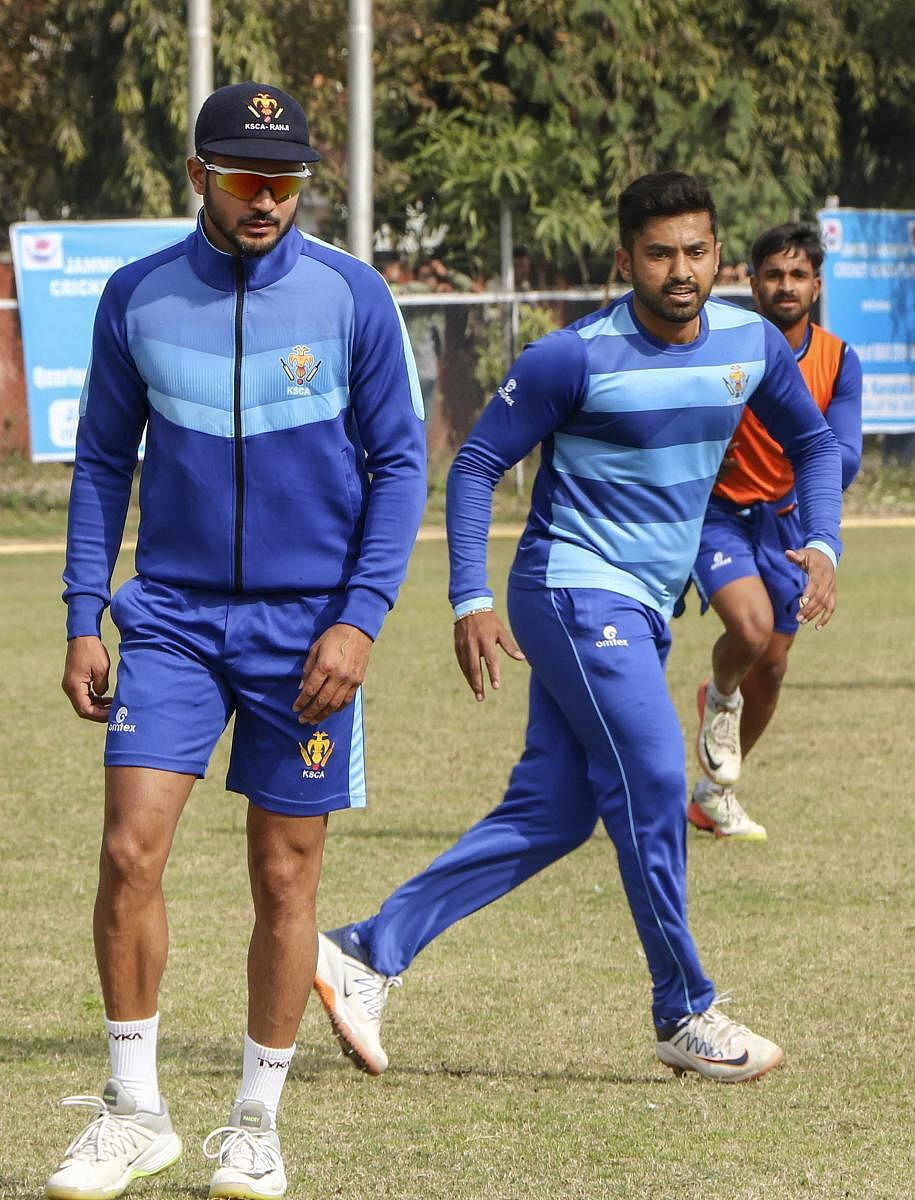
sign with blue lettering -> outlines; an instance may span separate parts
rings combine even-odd
[[[10,231],[22,336],[30,430],[32,461],[73,461],[80,397],[90,357],[92,328],[99,297],[114,269],[182,239],[195,227],[192,218],[165,220],[134,220],[13,224]]]
[[[863,372],[863,428],[866,433],[899,433],[915,431],[915,211],[837,209],[819,212],[820,227],[827,253],[822,272],[824,289],[821,307],[823,325],[854,347],[861,360]]]

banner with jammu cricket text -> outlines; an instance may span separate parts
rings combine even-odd
[[[853,346],[861,360],[863,375],[863,432],[893,434],[915,432],[915,211],[837,208],[820,211],[818,218],[827,253],[822,270],[823,286],[821,317],[823,326]]]
[[[93,323],[99,299],[110,274],[121,266],[183,239],[195,227],[192,217],[163,220],[74,221],[18,223],[11,226],[10,233],[22,338],[30,432],[32,461],[73,461],[80,399],[89,361]]]

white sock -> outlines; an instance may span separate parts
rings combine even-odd
[[[738,707],[742,698],[739,687],[729,694],[720,692],[715,685],[713,679],[708,683],[707,693],[707,697],[711,702],[713,707],[720,709],[726,709],[732,711]]]
[[[714,796],[715,797],[721,796],[726,789],[722,786],[717,784],[706,776],[702,776],[697,782],[695,790],[700,800],[706,800]]]
[[[279,1102],[287,1077],[290,1064],[296,1048],[295,1044],[285,1049],[266,1047],[254,1042],[246,1032],[244,1040],[243,1073],[236,1099],[236,1105],[248,1099],[263,1102],[275,1127]]]
[[[108,1040],[112,1077],[119,1081],[141,1110],[157,1113],[162,1109],[157,1074],[157,1039],[159,1016],[158,1011],[152,1018],[130,1021],[111,1021],[106,1016],[104,1022]]]

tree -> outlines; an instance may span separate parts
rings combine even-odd
[[[497,262],[498,208],[507,200],[515,214],[517,236],[567,277],[587,278],[589,262],[605,265],[615,237],[615,197],[630,180],[644,171],[677,167],[701,175],[713,186],[733,255],[743,254],[759,225],[813,205],[837,153],[837,123],[829,72],[841,34],[830,0],[812,0],[800,11],[781,0],[761,0],[749,10],[725,0],[652,0],[651,4],[617,0],[502,0],[484,5],[422,0],[409,18],[390,0],[376,5],[384,52],[376,56],[378,111],[376,143],[386,164],[378,173],[380,205],[400,212],[415,199],[453,231],[452,254],[468,253],[472,266],[492,273]]]
[[[33,0],[17,6],[8,2],[0,14],[0,34],[14,46],[14,56],[6,58],[0,76],[8,110],[4,113],[2,199],[4,218],[167,216],[182,211],[186,184],[184,168],[187,119],[187,56],[184,6],[156,4],[154,0]],[[265,10],[233,0],[214,6],[214,41],[217,82],[277,73],[271,25]]]
[[[551,0],[375,0],[376,212],[380,220],[403,221],[409,205],[450,230],[445,250],[456,264],[491,276],[498,269],[498,215],[503,202],[513,208],[516,235],[561,278],[606,278],[615,237],[615,197],[630,180],[645,171],[677,167],[709,181],[720,209],[727,257],[743,257],[759,226],[814,212],[829,191],[838,191],[845,204],[911,203],[915,192],[915,13],[910,0],[754,0]],[[185,7],[146,0],[1,0],[0,31],[8,52],[0,63],[0,212],[4,219],[171,215],[185,208],[186,62]],[[259,6],[226,0],[213,7],[216,85],[246,78],[270,78],[303,97],[322,160],[314,185],[328,204],[324,234],[343,240],[346,226],[347,31],[342,0],[263,0]]]
[[[843,205],[865,207],[915,207],[915,175],[912,148],[915,143],[915,8],[909,0],[850,0],[840,6],[846,37],[846,51],[837,73],[836,97],[840,120],[841,152],[831,174],[833,189]]]

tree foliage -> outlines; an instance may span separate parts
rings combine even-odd
[[[27,215],[84,217],[167,216],[183,210],[187,129],[187,54],[185,6],[139,0],[7,0],[0,16],[0,34],[14,37],[14,54],[0,61],[0,93],[5,98],[0,143],[4,152],[2,214],[7,222]],[[214,50],[217,84],[278,70],[272,28],[264,10],[233,0],[214,5]]]
[[[437,203],[468,249],[493,262],[499,204],[507,199],[516,215],[519,237],[564,270],[584,274],[586,260],[605,253],[614,240],[614,199],[631,179],[647,170],[688,169],[713,185],[733,252],[741,254],[762,220],[787,218],[793,210],[809,206],[837,149],[837,120],[827,66],[840,31],[828,0],[809,0],[802,12],[781,0],[762,0],[750,7],[723,0],[501,0],[493,4],[465,6],[467,22],[455,22],[452,4],[429,4],[424,25],[424,54],[409,64],[416,77],[400,89],[407,106],[401,139],[412,188],[421,188],[427,205]]]
[[[844,204],[856,206],[883,205],[901,207],[915,207],[915,173],[913,169],[915,138],[915,7],[910,0],[849,0],[841,6],[844,26],[847,32],[847,50],[836,79],[836,93],[841,122],[841,156],[833,174],[834,188]]]
[[[567,278],[604,278],[615,241],[615,197],[632,178],[648,170],[681,168],[707,180],[719,205],[727,258],[741,257],[761,225],[812,213],[830,192],[853,204],[915,204],[915,9],[908,0],[755,0],[751,6],[731,0],[434,0],[375,0],[375,213],[394,224],[419,203],[432,223],[449,226],[447,251],[458,264],[492,275],[498,267],[498,211],[506,202],[514,213],[515,237]],[[1,0],[0,28],[8,53],[0,63],[1,214],[5,222],[29,216],[161,216],[184,210],[187,52],[184,5],[137,0]],[[213,6],[216,85],[244,78],[271,78],[303,98],[323,161],[315,183],[327,201],[327,234],[345,236],[347,85],[346,5],[339,0],[263,0],[259,6],[223,0]]]

